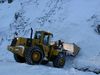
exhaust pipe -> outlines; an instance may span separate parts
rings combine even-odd
[[[31,27],[31,32],[30,39],[32,39],[33,33],[33,29]]]
[[[28,44],[28,46],[32,46],[32,39],[33,33],[33,29],[31,27],[31,33],[30,38]]]

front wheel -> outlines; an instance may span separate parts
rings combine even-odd
[[[25,58],[27,63],[30,64],[40,64],[42,62],[43,58],[43,53],[41,49],[37,46],[36,46],[34,47],[33,47],[26,49],[25,54]]]
[[[53,62],[53,66],[59,68],[63,68],[65,64],[65,55],[63,53],[60,53],[54,58]]]

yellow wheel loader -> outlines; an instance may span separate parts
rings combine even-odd
[[[53,37],[53,34],[49,32],[43,31],[36,31],[33,39],[33,30],[31,27],[31,33],[30,38],[18,37],[14,37],[14,38],[11,43],[12,44],[8,46],[8,50],[12,52],[14,55],[14,59],[15,57],[16,62],[20,62],[21,63],[25,62],[32,65],[35,64],[46,64],[50,61],[54,62],[53,63],[54,68],[55,67],[62,68],[65,64],[66,59],[65,59],[67,55],[69,55],[76,56],[78,53],[80,49],[76,44],[70,44],[68,43],[66,44],[60,40],[56,41],[57,42],[52,42],[51,38]]]

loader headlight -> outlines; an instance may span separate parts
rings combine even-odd
[[[19,39],[18,37],[17,40]]]

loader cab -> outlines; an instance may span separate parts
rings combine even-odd
[[[53,34],[49,33],[50,32],[45,32],[43,38],[43,44],[46,45],[50,45],[51,38],[53,37]]]
[[[34,39],[36,39],[41,40],[39,41],[45,45],[49,45],[50,40],[53,36],[53,34],[45,31],[36,31]]]

